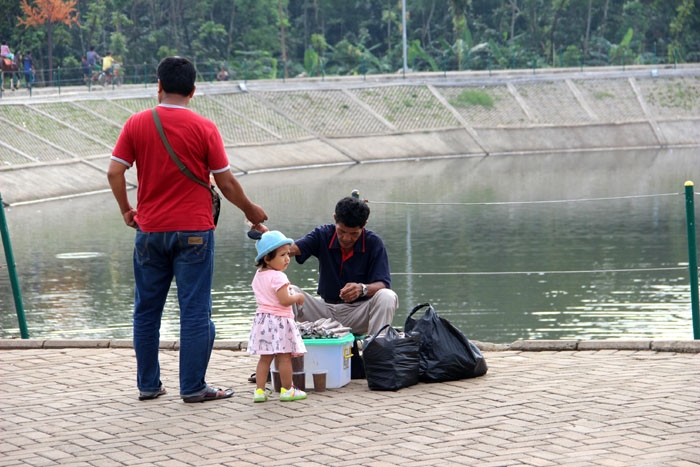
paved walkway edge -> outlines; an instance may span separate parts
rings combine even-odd
[[[608,350],[622,350],[693,353],[700,353],[700,340],[522,340],[507,344],[498,344],[473,341],[482,351],[585,351]],[[0,350],[41,349],[89,348],[133,348],[132,339],[0,339]],[[225,350],[240,351],[247,349],[247,341],[217,340],[214,345],[214,350]],[[163,340],[160,344],[161,350],[179,350],[179,341]]]

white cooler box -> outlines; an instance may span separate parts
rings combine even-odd
[[[326,379],[326,388],[339,388],[348,384],[351,379],[351,364],[352,348],[355,336],[351,333],[346,336],[341,338],[307,339],[303,339],[307,352],[304,356],[305,383],[307,389],[313,388],[313,373],[325,370],[327,374]]]

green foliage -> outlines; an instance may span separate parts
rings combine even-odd
[[[614,64],[627,65],[633,63],[635,59],[630,47],[630,44],[634,36],[634,29],[629,28],[618,46],[614,46],[610,51],[611,60]]]
[[[626,33],[621,42],[620,43],[620,47],[629,47],[630,42],[631,42],[634,35],[634,30],[631,28],[629,28]]]
[[[61,73],[60,77],[62,85],[73,85],[82,83],[82,72],[80,68],[80,63],[75,57],[69,56],[64,59],[60,65],[61,69]]]
[[[311,45],[316,52],[322,54],[328,49],[328,45],[325,38],[322,34],[315,34],[317,33],[311,35]]]
[[[466,89],[459,94],[456,98],[450,101],[450,104],[456,107],[465,107],[480,106],[490,110],[494,104],[494,99],[485,91],[474,89]]]
[[[266,52],[253,52],[237,51],[236,54],[237,59],[231,63],[231,67],[234,71],[236,76],[240,79],[248,80],[255,79],[273,79],[277,78],[279,61]]]
[[[304,68],[307,76],[314,76],[318,73],[319,65],[319,56],[313,48],[309,48],[305,51],[304,60]]]
[[[569,45],[560,57],[561,61],[560,65],[564,67],[573,67],[580,66],[582,53],[577,46],[573,45]]]
[[[393,0],[367,0],[355,2],[324,0],[293,2],[286,0],[193,0],[189,2],[165,2],[154,0],[77,0],[80,26],[69,28],[60,25],[53,30],[53,52],[58,62],[71,57],[80,58],[93,44],[101,56],[109,49],[130,65],[153,68],[162,57],[176,53],[190,58],[204,70],[225,62],[240,73],[247,66],[250,78],[276,76],[282,55],[280,26],[284,24],[288,68],[291,75],[303,72],[318,75],[321,70],[330,75],[392,73],[400,69],[403,61],[401,2]],[[530,68],[533,62],[555,66],[580,66],[580,51],[586,51],[585,66],[667,62],[700,61],[700,17],[697,0],[504,0],[497,2],[486,0],[407,0],[408,65],[422,71]],[[22,13],[16,0],[0,0],[0,38],[8,39],[14,51],[32,49],[38,71],[48,67],[47,27],[24,28],[17,22]],[[590,15],[590,32],[585,30]]]
[[[598,100],[610,99],[615,97],[614,95],[606,92],[600,91],[599,91],[594,94],[594,98]]]
[[[123,33],[116,32],[111,35],[110,40],[110,48],[115,58],[120,62],[124,62],[124,57],[128,55],[128,51],[126,38]]]
[[[414,71],[424,71],[427,66],[427,71],[440,71],[436,61],[426,53],[420,44],[420,40],[415,40],[411,42],[410,47],[407,52],[407,59],[410,66]]]
[[[198,63],[203,63],[209,65],[218,63],[222,57],[227,58],[226,54],[227,38],[228,36],[226,30],[222,25],[212,21],[206,21],[199,26],[196,38],[193,42],[195,53],[195,57]]]

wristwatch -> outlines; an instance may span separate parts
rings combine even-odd
[[[360,296],[361,297],[362,297],[366,296],[367,292],[367,286],[364,284],[362,283],[360,284],[362,289]]]

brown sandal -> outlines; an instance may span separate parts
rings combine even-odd
[[[140,392],[139,396],[139,400],[141,401],[154,399],[159,397],[167,393],[166,389],[162,386],[161,387],[157,392],[153,393],[148,393]]]
[[[208,400],[224,399],[232,397],[235,391],[231,388],[224,389],[216,388],[208,384],[204,393],[199,395],[193,396],[183,397],[183,401],[186,403],[192,403],[210,401]]]

